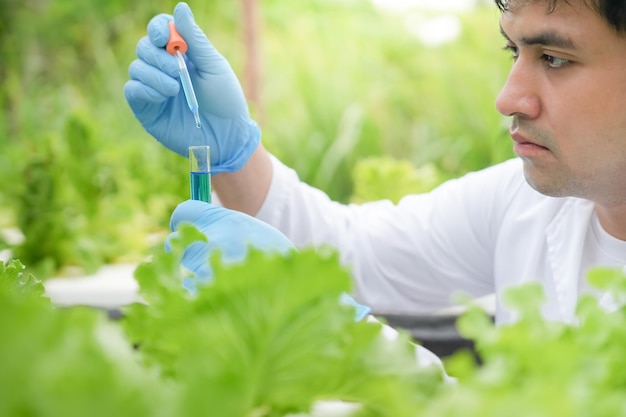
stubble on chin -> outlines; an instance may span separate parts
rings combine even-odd
[[[574,195],[574,191],[572,188],[572,184],[569,185],[567,176],[560,172],[554,170],[550,170],[548,167],[538,165],[531,161],[522,158],[524,168],[523,170],[526,181],[533,189],[542,194],[551,197],[565,197]]]

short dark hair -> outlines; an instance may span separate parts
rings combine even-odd
[[[626,35],[626,0],[580,0],[585,2],[590,8],[596,12],[617,32],[623,35]],[[560,2],[568,3],[572,0],[541,0],[546,2],[549,12],[554,10]],[[510,3],[518,0],[495,0],[496,4],[501,11],[507,11]],[[530,0],[521,0],[525,2]]]

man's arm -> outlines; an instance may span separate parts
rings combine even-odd
[[[273,169],[269,154],[262,144],[259,144],[244,167],[238,171],[230,173],[226,172],[214,175],[212,178],[213,187],[224,207],[240,211],[253,216],[256,215],[264,201],[269,189],[272,178]]]

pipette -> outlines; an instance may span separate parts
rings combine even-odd
[[[191,199],[203,201],[209,203],[211,202],[211,185],[210,162],[210,150],[209,146],[189,146],[190,178],[190,187]]]
[[[174,22],[169,21],[170,37],[166,46],[167,52],[176,57],[178,62],[178,66],[181,82],[188,106],[194,117],[197,128],[201,128],[201,123],[199,115],[199,109],[197,100],[188,70],[183,55],[187,50],[187,45],[186,43],[175,27]]]

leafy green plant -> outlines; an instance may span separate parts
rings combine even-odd
[[[180,268],[181,251],[188,243],[205,238],[190,226],[183,228],[170,253],[157,251],[153,258],[135,271],[145,302],[127,307],[122,321],[108,322],[103,312],[83,307],[56,309],[44,295],[44,285],[27,272],[19,260],[0,264],[0,331],[4,336],[0,341],[0,416],[170,416],[275,417],[306,413],[316,401],[339,399],[359,405],[351,416],[421,417],[530,415],[548,417],[558,415],[594,417],[626,415],[623,393],[626,388],[626,307],[608,310],[589,294],[580,298],[574,323],[545,322],[540,311],[543,300],[541,286],[530,284],[508,291],[504,302],[518,313],[518,321],[496,327],[483,310],[472,308],[458,320],[462,335],[474,340],[483,363],[478,366],[470,352],[459,352],[444,362],[448,373],[457,378],[456,384],[442,385],[441,374],[435,369],[418,370],[406,334],[393,342],[380,337],[380,324],[354,321],[353,307],[338,302],[340,294],[352,289],[348,273],[338,265],[336,253],[305,251],[282,257],[251,251],[245,264],[221,266],[218,254],[211,260],[215,276],[192,293],[180,287],[188,272]],[[620,270],[601,269],[591,272],[589,282],[601,291],[609,291],[618,307],[626,298],[626,274]]]
[[[136,276],[148,305],[135,305],[126,310],[126,329],[148,363],[156,366],[166,376],[184,383],[182,415],[257,416],[282,416],[287,413],[306,412],[318,400],[342,400],[361,404],[361,416],[409,416],[426,396],[440,385],[442,379],[438,371],[418,373],[413,352],[406,335],[393,342],[382,338],[380,324],[354,321],[354,307],[338,303],[342,293],[350,290],[351,280],[347,271],[340,267],[336,253],[320,254],[310,250],[283,257],[251,250],[245,264],[226,267],[213,260],[215,279],[199,287],[194,295],[180,287],[183,279],[176,254],[161,256],[138,269]],[[199,237],[183,228],[180,242],[173,242],[180,249]]]
[[[121,330],[108,321],[103,312],[80,307],[63,310],[57,310],[43,294],[44,288],[41,282],[28,273],[18,260],[5,263],[0,262],[0,331],[3,335],[0,344],[0,415],[9,417],[28,416],[55,416],[76,417],[88,415],[99,417],[148,415],[152,416],[169,415],[167,410],[169,394],[158,382],[155,375],[138,366],[131,348],[124,340]]]
[[[405,160],[396,160],[390,157],[370,157],[357,162],[353,172],[354,186],[354,193],[351,198],[351,202],[360,203],[382,199],[388,199],[395,203],[408,194],[414,194],[428,192],[443,181],[443,175],[434,164],[427,164],[417,168],[410,162]]]
[[[41,276],[48,276],[65,264],[74,264],[92,272],[102,263],[98,253],[94,238],[97,239],[97,231],[91,230],[99,217],[98,203],[104,197],[101,186],[95,182],[96,178],[91,170],[94,165],[97,153],[91,132],[87,123],[76,116],[67,120],[63,136],[43,141],[44,148],[35,148],[37,153],[27,154],[23,159],[24,169],[21,177],[24,186],[17,202],[17,226],[24,235],[24,241],[14,248],[14,256],[29,265]]]
[[[575,323],[550,322],[542,319],[540,310],[544,299],[541,287],[537,284],[529,284],[507,292],[505,303],[519,313],[519,319],[512,324],[495,327],[482,310],[474,308],[459,320],[460,331],[467,337],[475,340],[478,351],[484,362],[479,368],[468,353],[459,353],[446,362],[447,370],[458,378],[458,385],[430,403],[422,416],[495,416],[523,414],[537,416],[583,416],[590,417],[626,415],[626,407],[623,395],[626,385],[626,358],[623,353],[626,348],[626,309],[606,310],[593,295],[584,295],[578,303]],[[626,294],[626,275],[620,270],[600,269],[589,274],[589,282],[600,290],[609,291],[616,301],[624,301]]]
[[[136,41],[145,33],[145,24],[136,27],[136,18],[145,23],[153,15],[169,5],[154,3],[129,10],[125,2],[80,2],[70,1],[17,3],[3,1],[3,16],[0,23],[1,88],[0,93],[0,199],[1,227],[18,227],[25,240],[13,249],[13,257],[24,261],[43,280],[54,274],[90,273],[104,263],[141,260],[145,252],[148,235],[165,231],[169,215],[175,205],[186,197],[186,165],[182,159],[163,150],[143,130],[124,101],[122,87],[127,78],[127,68],[132,59]],[[158,184],[158,191],[149,188],[146,184]]]
[[[339,302],[341,293],[350,290],[350,279],[333,252],[320,254],[310,251],[279,257],[251,251],[245,264],[226,267],[213,259],[215,280],[199,287],[197,293],[191,294],[180,285],[186,275],[179,265],[182,247],[202,236],[192,227],[180,229],[180,240],[173,239],[174,252],[157,251],[152,260],[137,269],[136,274],[145,302],[127,307],[122,321],[107,321],[103,312],[83,307],[55,309],[43,295],[43,284],[27,273],[18,260],[0,265],[0,329],[6,336],[0,342],[0,393],[0,416],[110,416],[165,415],[244,417],[282,416],[298,412],[307,413],[317,401],[340,399],[358,405],[355,416],[410,416],[442,385],[441,373],[435,369],[418,369],[406,334],[393,341],[382,337],[380,324],[354,321],[354,307]]]
[[[134,253],[136,260],[147,248],[146,236],[149,230],[138,221],[141,211],[140,203],[134,199],[142,197],[127,189],[128,182],[112,168],[103,157],[106,153],[100,150],[101,141],[94,131],[96,123],[83,113],[73,113],[68,116],[61,136],[54,135],[23,154],[22,163],[21,187],[15,189],[14,207],[16,214],[16,225],[24,236],[24,240],[13,248],[13,256],[25,263],[43,279],[68,267],[79,268],[82,273],[94,273],[103,263],[115,261],[123,254],[132,259]],[[127,215],[126,221],[134,220],[138,239],[127,233],[119,233],[125,222],[111,223],[121,212]],[[132,208],[125,209],[124,199],[132,201]],[[130,165],[132,161],[125,161],[121,165]],[[132,214],[132,209],[139,211]]]

